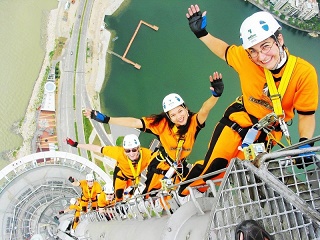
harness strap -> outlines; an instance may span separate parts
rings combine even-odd
[[[135,184],[139,184],[140,180],[141,165],[142,161],[142,151],[140,148],[140,154],[137,167],[136,171],[133,165],[131,160],[127,157],[128,162],[131,172],[132,172],[135,183]]]
[[[291,140],[290,135],[285,122],[284,121],[284,112],[282,108],[281,101],[284,95],[288,85],[290,81],[291,76],[297,59],[295,56],[290,55],[285,69],[279,85],[278,90],[277,88],[272,74],[268,69],[264,69],[268,87],[270,92],[270,97],[272,101],[275,114],[279,117],[279,121],[281,126],[283,129],[283,133],[285,136],[287,141],[291,146]]]
[[[90,201],[82,198],[80,199],[84,202],[87,202]]]
[[[171,158],[170,157],[166,152],[164,148],[162,147],[164,146],[160,146],[159,150],[158,151],[158,155],[156,157],[158,161],[168,161],[166,162],[170,163],[170,165],[175,162],[175,160]],[[183,158],[179,161],[182,162],[187,158]]]
[[[288,59],[287,65],[285,69],[279,85],[278,90],[277,88],[272,74],[271,71],[265,68],[264,69],[268,87],[270,92],[270,97],[272,101],[275,114],[279,117],[283,117],[284,113],[282,108],[281,101],[284,95],[288,85],[297,59],[295,56],[290,55]]]
[[[85,202],[89,202],[91,200],[91,202],[96,202],[97,200],[97,196],[93,199],[87,199],[86,197],[82,195],[81,197],[81,201]]]
[[[184,138],[180,138],[178,142],[176,153],[176,161],[178,164],[179,165],[181,163],[180,158],[182,151],[183,148],[182,147],[184,143],[185,139]]]
[[[180,137],[176,139],[178,140],[176,151],[175,158],[175,162],[179,165],[181,163],[180,158],[183,148],[183,145],[185,141],[185,137],[184,135],[182,136],[178,136]],[[178,128],[175,124],[172,129],[173,133],[176,135],[178,135]]]
[[[222,124],[223,124],[229,127],[233,130],[237,132],[238,132],[238,133],[241,137],[243,139],[247,133],[248,131],[251,127],[251,126],[246,128],[242,128],[238,123],[232,121],[228,118],[224,116],[219,122]]]
[[[127,176],[123,177],[118,175],[115,177],[118,178],[123,181],[126,181],[130,179],[131,178],[125,177]]]
[[[248,131],[252,126],[246,127],[247,128],[242,128],[239,124],[230,120],[229,117],[232,113],[243,111],[247,113],[249,117],[253,124],[253,125],[258,122],[258,119],[252,115],[248,113],[247,112],[242,102],[242,96],[240,97],[238,97],[234,103],[228,107],[228,108],[225,112],[224,116],[223,117],[219,122],[224,125],[228,126],[235,131],[240,135],[242,139],[244,138]]]

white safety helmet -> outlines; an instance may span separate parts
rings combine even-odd
[[[172,93],[168,95],[163,99],[163,104],[162,104],[164,112],[166,112],[166,113],[171,110],[180,105],[184,104],[184,102],[180,95],[179,95],[175,93]]]
[[[72,205],[76,204],[77,201],[76,198],[71,198],[70,201],[71,206]]]
[[[113,184],[105,184],[103,188],[103,191],[107,194],[113,194],[114,193],[114,189],[112,185]]]
[[[135,134],[128,134],[130,135],[126,135],[123,140],[123,148],[126,149],[131,149],[137,147],[141,146],[140,145],[140,142],[138,138]]]
[[[240,38],[242,42],[243,49],[247,49],[264,40],[268,38],[273,35],[276,31],[281,29],[281,26],[279,24],[271,14],[267,12],[263,11],[261,11],[253,14],[244,20],[240,28]]]
[[[87,174],[86,176],[86,180],[89,181],[93,181],[94,179],[94,175],[92,174]]]

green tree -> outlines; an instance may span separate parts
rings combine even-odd
[[[116,145],[118,146],[122,146],[123,142],[124,136],[119,136],[116,141]]]

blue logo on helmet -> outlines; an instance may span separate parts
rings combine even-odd
[[[265,22],[266,21],[260,20],[259,24],[260,23],[261,26],[262,24],[262,29],[266,31],[270,30],[269,29],[269,25]]]

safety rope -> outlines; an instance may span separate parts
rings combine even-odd
[[[267,132],[267,138],[268,140],[266,146],[266,152],[270,152],[272,147],[273,146],[272,141],[276,142],[276,145],[277,143],[280,147],[285,148],[286,146],[275,138],[271,132]]]

